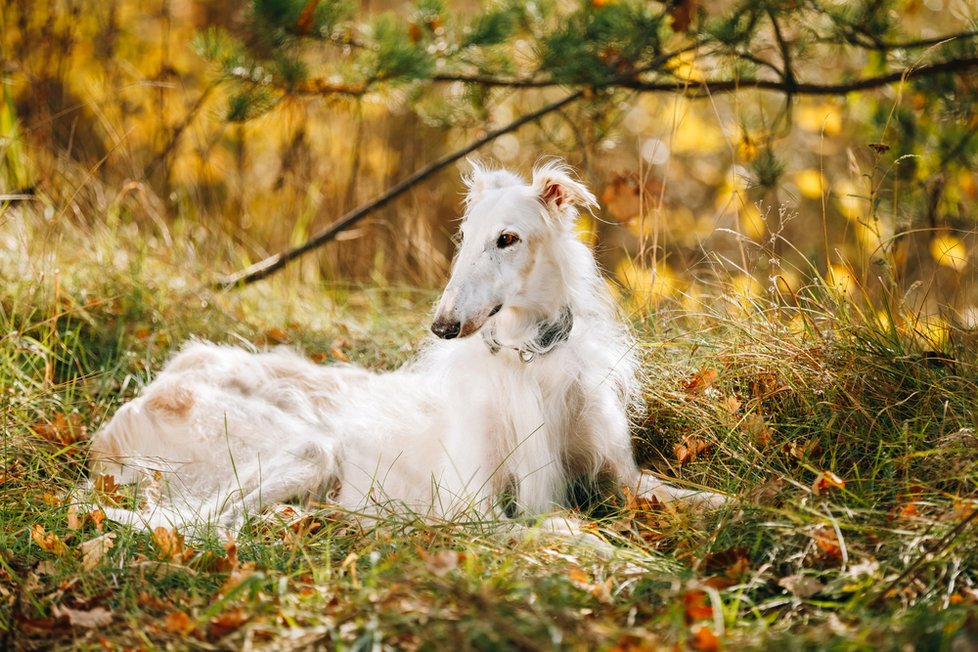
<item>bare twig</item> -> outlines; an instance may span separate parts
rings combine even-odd
[[[216,288],[223,289],[246,285],[262,279],[282,268],[291,261],[333,239],[339,233],[446,167],[494,140],[567,105],[585,96],[585,90],[579,90],[520,118],[473,141],[465,146],[438,159],[393,186],[376,199],[347,213],[301,245],[281,253],[272,255],[237,273],[220,278],[215,284]]]

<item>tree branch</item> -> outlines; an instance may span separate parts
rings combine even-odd
[[[347,213],[301,245],[281,253],[272,255],[237,273],[221,277],[214,285],[218,289],[226,289],[249,284],[267,277],[293,260],[335,238],[338,233],[385,205],[444,168],[501,136],[516,130],[523,126],[576,101],[585,95],[585,90],[579,90],[520,118],[473,141],[463,147],[436,160],[393,186],[376,199]]]
[[[801,95],[846,95],[853,92],[875,89],[897,82],[944,73],[959,72],[978,69],[978,57],[966,57],[913,67],[899,71],[837,84],[825,84],[798,82],[791,84],[778,80],[750,79],[705,81],[698,84],[691,84],[687,82],[645,82],[640,80],[628,82],[620,82],[619,86],[641,92],[682,92],[694,98],[746,89],[754,89]],[[695,88],[699,88],[699,92],[688,92]]]

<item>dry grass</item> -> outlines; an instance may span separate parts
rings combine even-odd
[[[817,283],[785,297],[747,301],[729,294],[698,314],[666,307],[635,317],[644,352],[648,413],[634,431],[642,462],[677,481],[716,487],[734,496],[728,508],[704,515],[615,496],[589,500],[587,518],[619,551],[610,560],[561,540],[514,540],[486,523],[456,523],[438,527],[392,520],[366,530],[325,504],[304,518],[255,523],[234,540],[182,541],[173,533],[136,534],[72,508],[76,483],[85,475],[86,436],[144,384],[171,351],[189,336],[262,344],[292,343],[323,363],[346,359],[380,369],[398,365],[422,339],[434,293],[404,288],[319,287],[296,283],[290,272],[246,290],[225,294],[202,289],[212,273],[206,249],[146,244],[144,228],[49,224],[25,210],[0,213],[0,334],[0,379],[3,429],[0,516],[0,640],[3,648],[242,648],[445,649],[717,649],[885,648],[970,649],[978,639],[978,547],[974,523],[978,492],[977,349],[972,335],[958,331],[934,347],[904,318],[881,325],[847,298]],[[117,490],[102,486],[103,500]]]

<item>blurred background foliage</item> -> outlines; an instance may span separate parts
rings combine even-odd
[[[575,90],[580,99],[482,147],[479,155],[526,172],[543,155],[561,155],[578,168],[601,200],[601,211],[581,219],[581,235],[594,243],[623,300],[635,314],[672,305],[694,310],[723,290],[743,309],[767,300],[791,302],[812,283],[852,300],[872,318],[915,330],[928,348],[947,348],[951,332],[978,329],[975,227],[978,220],[978,44],[975,6],[966,0],[801,0],[518,2],[259,0],[241,4],[209,0],[8,0],[0,6],[3,87],[0,108],[0,191],[4,196],[3,225],[36,214],[56,233],[59,223],[104,223],[165,254],[177,241],[193,246],[219,272],[230,272],[297,243],[439,157]],[[438,286],[447,271],[460,202],[459,162],[359,223],[294,266],[296,280]]]

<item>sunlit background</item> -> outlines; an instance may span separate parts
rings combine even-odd
[[[853,299],[872,319],[909,325],[932,347],[947,347],[949,331],[978,328],[974,249],[978,177],[959,151],[974,151],[978,114],[950,114],[938,97],[898,83],[883,89],[839,97],[794,97],[748,90],[694,100],[671,93],[624,93],[577,104],[487,145],[478,155],[526,173],[542,155],[561,155],[578,168],[603,205],[598,213],[581,217],[581,237],[593,242],[619,296],[633,315],[665,308],[702,309],[703,300],[725,292],[743,310],[771,301],[789,303],[799,290],[816,282]],[[193,244],[218,272],[232,272],[305,238],[448,151],[565,94],[564,89],[495,89],[474,106],[463,83],[391,87],[361,96],[293,94],[267,112],[245,121],[228,121],[231,89],[216,82],[214,66],[201,54],[207,30],[217,27],[248,42],[248,9],[236,3],[201,0],[108,0],[104,2],[11,0],[2,6],[3,103],[0,107],[0,191],[51,224],[105,222],[151,250],[168,252],[176,241]],[[437,286],[447,274],[461,195],[462,162],[423,184],[293,266],[296,280]],[[963,0],[911,0],[899,5],[903,28],[923,39],[963,28],[975,13]],[[397,2],[368,2],[358,10],[363,19],[393,10],[401,21],[418,21],[417,7]],[[694,50],[677,65],[676,74],[694,86],[708,72]],[[831,76],[840,61],[808,62],[807,74]],[[845,66],[872,73],[880,63],[865,53]],[[516,60],[534,58],[526,43],[516,40]],[[451,9],[471,16],[480,10],[476,3],[463,3]],[[309,50],[310,65],[322,66],[326,55]],[[8,231],[19,214],[6,211],[2,219]],[[974,89],[974,76],[950,82]],[[20,245],[8,237],[5,256]]]

